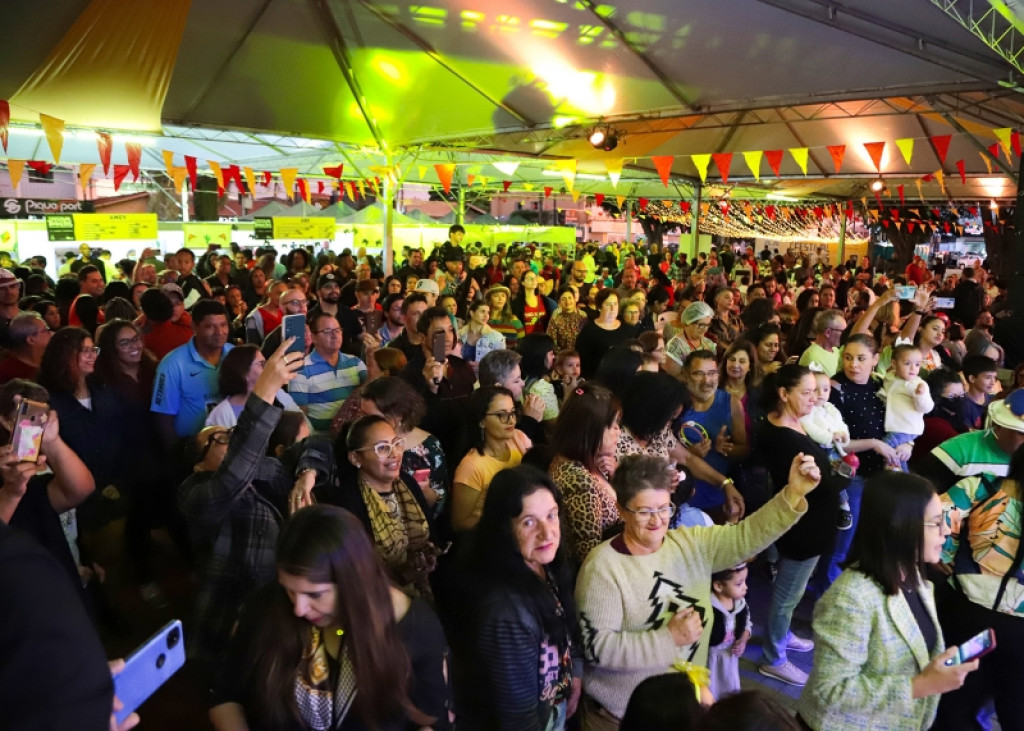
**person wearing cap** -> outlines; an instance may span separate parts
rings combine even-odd
[[[435,306],[440,293],[440,289],[437,282],[431,279],[422,279],[417,281],[414,292],[423,295],[429,307]]]
[[[333,315],[340,324],[344,331],[343,352],[358,356],[361,351],[363,330],[359,320],[350,308],[341,306],[340,300],[342,287],[342,276],[340,271],[332,272],[320,275],[317,282],[317,291],[318,303],[308,311],[307,322],[312,322],[313,318],[321,312]]]
[[[10,323],[21,311],[18,304],[21,296],[22,282],[9,270],[5,268],[0,268],[0,347],[10,347],[8,332]]]
[[[687,306],[680,315],[681,331],[669,340],[666,346],[666,359],[664,365],[666,371],[673,376],[680,377],[685,359],[689,353],[699,350],[705,350],[716,352],[717,345],[708,338],[706,334],[714,316],[714,312],[708,304],[700,301],[696,301]]]
[[[367,279],[357,282],[356,291],[357,304],[350,308],[355,315],[362,332],[377,333],[382,327],[384,320],[383,312],[377,302],[380,292],[377,280],[373,279]]]
[[[456,246],[443,249],[444,263],[446,269],[445,276],[445,284],[442,294],[449,295],[455,295],[466,280],[468,275],[465,269],[466,260],[464,251],[461,247]]]
[[[514,349],[519,339],[525,336],[525,329],[521,321],[516,317],[511,308],[511,294],[509,288],[503,285],[493,285],[487,291],[484,298],[490,307],[490,319],[488,323],[491,328],[502,334],[506,341],[506,348]]]

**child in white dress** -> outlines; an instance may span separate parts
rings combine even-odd
[[[911,443],[924,432],[924,417],[935,407],[928,385],[919,375],[923,359],[922,351],[911,345],[900,344],[893,349],[892,370],[886,373],[880,395],[886,401],[885,436],[883,440],[888,446],[895,448],[903,444]],[[902,471],[908,470],[905,460],[901,465]]]
[[[743,654],[752,631],[752,620],[750,611],[745,599],[747,592],[746,582],[748,571],[746,564],[741,564],[737,567],[712,574],[712,590],[711,601],[714,619],[711,633],[708,660],[711,693],[716,701],[729,694],[740,692],[739,659]]]
[[[800,422],[807,436],[820,445],[828,452],[830,459],[834,464],[839,463],[844,455],[842,449],[850,440],[850,432],[837,408],[829,402],[831,383],[829,376],[815,363],[811,363],[810,370],[814,373],[816,384],[814,407],[808,415],[801,418]],[[852,514],[845,489],[840,494],[840,509],[837,527],[841,530],[849,530],[852,526]]]

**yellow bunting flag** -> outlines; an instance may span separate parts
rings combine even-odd
[[[360,178],[357,181],[357,185],[360,197],[364,199],[366,195],[365,184],[364,179]]]
[[[980,151],[978,153],[986,167],[988,175],[992,175],[992,168],[991,163],[989,157],[985,152]]]
[[[533,191],[535,187],[536,186],[532,183],[523,183],[522,186],[526,191]]]
[[[23,175],[25,160],[18,160],[10,159],[7,161],[12,189],[17,187]]]
[[[295,187],[295,183],[298,171],[298,168],[281,168],[279,171],[281,176],[282,182],[286,196],[290,199],[292,199]]]
[[[43,130],[45,136],[56,164],[59,164],[64,141],[63,133],[65,128],[65,121],[45,114],[40,114],[40,120]]]
[[[445,193],[449,193],[452,185],[452,180],[455,170],[455,164],[448,163],[450,164],[435,164],[434,167],[436,173],[439,181]]]
[[[173,166],[173,151],[163,150],[162,153],[163,160],[165,164],[165,169],[168,177],[171,177]]]
[[[691,156],[692,160],[699,174],[702,183],[706,182],[707,171],[711,158],[711,154],[696,154]]]
[[[919,177],[915,182],[921,202],[924,203],[925,201],[923,194],[922,187],[922,183]]]
[[[225,188],[223,172],[221,166],[218,162],[208,160],[208,163],[217,181],[219,191]]]
[[[946,188],[944,182],[944,172],[940,169],[933,174],[937,180],[943,193],[946,194]]]
[[[907,165],[911,164],[915,140],[912,138],[895,139],[895,143],[900,151]]]
[[[621,175],[623,163],[622,158],[614,160],[607,160],[605,163],[608,176],[612,183],[613,187],[617,188]]]
[[[993,130],[999,141],[1009,162],[1013,162],[1010,153],[1010,149],[1012,130],[1011,128],[999,128]]]
[[[626,199],[625,196],[619,195],[616,198],[619,209],[622,210],[624,203]]]
[[[79,165],[79,176],[80,186],[83,190],[86,189],[96,167],[96,164],[88,163],[83,163]]]
[[[481,187],[486,187],[489,179],[487,176],[477,175],[477,181]]]
[[[561,160],[556,163],[556,169],[561,175],[565,183],[565,187],[569,192],[573,192],[577,166],[577,162],[574,158],[570,160]]]
[[[427,166],[423,165],[418,165],[417,168],[418,176],[420,180],[424,180],[427,172]]]
[[[245,166],[247,167],[243,167],[243,173],[245,177],[249,193],[255,195],[256,180],[255,173],[252,167]]]
[[[580,192],[578,191],[574,190],[570,191],[572,199],[574,203],[578,202],[580,196]]]
[[[801,148],[789,148],[789,151],[804,175],[807,175],[808,157],[808,148],[803,147]]]
[[[170,174],[173,181],[176,193],[179,195],[181,194],[184,186],[184,182],[188,172],[187,168],[182,166],[183,167],[172,167]]]
[[[672,166],[674,160],[674,156],[670,155],[664,156],[655,156],[651,158],[654,164],[661,180],[667,189]]]
[[[763,154],[763,151],[758,150],[754,151],[747,151],[743,152],[744,159],[748,167],[754,176],[755,180],[759,181],[760,170],[760,165]]]

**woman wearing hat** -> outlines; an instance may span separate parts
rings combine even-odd
[[[695,301],[685,308],[680,317],[682,328],[681,332],[670,339],[666,346],[666,353],[665,370],[672,375],[678,377],[682,370],[682,364],[689,353],[698,350],[708,350],[716,353],[717,345],[705,335],[715,315],[710,305],[700,301]]]
[[[523,337],[525,333],[523,324],[513,313],[510,305],[511,295],[509,288],[502,285],[493,285],[488,289],[485,299],[490,307],[491,317],[488,323],[490,327],[504,336],[507,348],[514,349],[519,339]]]

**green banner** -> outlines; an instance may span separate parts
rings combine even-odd
[[[74,221],[72,215],[46,215],[46,224],[49,241],[76,241]]]

